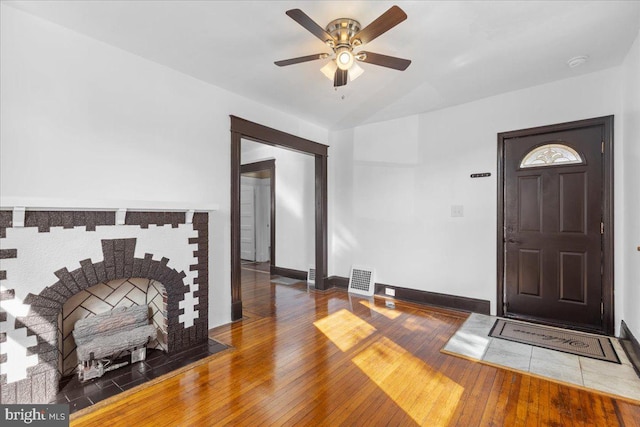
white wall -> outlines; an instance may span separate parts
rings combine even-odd
[[[323,129],[90,38],[2,4],[1,8],[0,115],[0,194],[4,197],[70,199],[179,201],[188,204],[220,204],[220,210],[210,215],[210,258],[209,263],[210,301],[209,326],[213,326],[230,321],[230,114],[235,115],[322,143],[327,143],[328,133]]]
[[[640,251],[636,248],[640,248],[640,32],[622,66],[623,96],[623,125],[622,136],[625,142],[622,165],[624,169],[623,186],[624,218],[622,224],[622,249],[615,254],[624,260],[623,276],[619,279],[624,281],[623,319],[635,337],[640,340],[640,311],[638,307],[640,300]]]
[[[497,133],[501,132],[614,114],[616,122],[615,162],[622,164],[620,128],[621,102],[620,69],[604,71],[500,95],[438,111],[331,133],[329,202],[331,219],[330,274],[348,276],[350,264],[363,264],[376,268],[376,281],[402,287],[489,300],[492,312],[496,312]],[[616,201],[621,197],[622,170],[616,169]],[[451,217],[451,205],[463,205],[464,217]],[[616,254],[622,247],[622,226],[616,232]],[[478,172],[491,172],[491,177],[472,179],[468,175]],[[622,314],[620,300],[616,299],[618,325]],[[622,224],[622,213],[617,211],[615,223]],[[622,261],[618,260],[616,274],[621,271]],[[616,288],[624,284],[616,282]]]
[[[276,177],[275,181],[276,197],[276,266],[279,267],[305,271],[315,263],[315,160],[313,156],[242,139],[242,148],[241,163],[245,164],[270,159],[275,159]]]

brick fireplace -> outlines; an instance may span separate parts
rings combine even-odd
[[[151,345],[173,353],[207,342],[208,306],[208,212],[144,212],[84,211],[27,211],[16,217],[15,211],[2,210],[0,214],[0,403],[48,403],[56,397],[61,376],[72,371],[73,358],[64,363],[74,345],[68,339],[70,325],[75,320],[117,307],[134,305],[153,300],[160,315],[152,320],[159,326],[159,341]]]

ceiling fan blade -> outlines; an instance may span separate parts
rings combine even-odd
[[[326,43],[328,40],[334,41],[333,37],[328,33],[300,9],[293,9],[286,11],[286,14],[322,41]]]
[[[280,66],[286,66],[306,62],[321,59],[327,58],[329,54],[323,53],[319,54],[316,54],[299,57],[289,59],[285,60],[275,61],[275,65]]]
[[[403,71],[411,64],[410,60],[385,55],[376,53],[368,52],[359,52],[356,58],[360,55],[365,57],[359,61],[376,65]]]
[[[347,84],[348,70],[342,70],[338,68],[335,73],[334,76],[334,87],[338,87],[343,86]]]
[[[382,34],[386,32],[406,19],[407,19],[406,13],[399,7],[394,5],[370,24],[361,30],[350,39],[351,44],[357,39],[363,44],[370,42]]]

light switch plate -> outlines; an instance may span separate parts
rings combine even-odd
[[[464,215],[464,209],[463,205],[451,205],[451,217],[463,217]]]

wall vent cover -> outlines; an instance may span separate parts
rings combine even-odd
[[[308,286],[315,286],[315,283],[316,271],[315,267],[309,267],[308,271],[307,282]]]
[[[374,271],[372,268],[352,265],[349,281],[348,290],[351,293],[369,296],[373,296],[375,290],[374,277]]]

